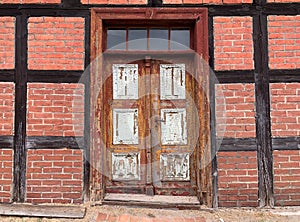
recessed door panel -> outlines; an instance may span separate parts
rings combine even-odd
[[[185,99],[185,64],[161,64],[160,67],[160,98],[163,100],[168,100]]]
[[[113,69],[113,99],[138,99],[138,65],[136,64],[113,64],[112,71]]]
[[[189,181],[190,179],[190,174],[189,153],[173,153],[169,154],[162,154],[160,155],[161,177],[160,177],[162,181]]]
[[[138,110],[136,109],[113,109],[113,144],[138,144]]]
[[[161,109],[161,141],[162,145],[183,145],[187,144],[187,140],[186,119],[186,110],[184,109]]]
[[[135,180],[139,180],[140,178],[140,157],[139,153],[112,153],[112,173],[111,171],[112,176],[112,180],[120,181]]]

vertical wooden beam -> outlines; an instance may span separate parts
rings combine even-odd
[[[274,207],[273,175],[273,163],[272,146],[270,112],[270,97],[269,86],[268,63],[268,45],[267,20],[267,16],[261,12],[253,17],[253,29],[254,51],[255,73],[255,88],[256,110],[256,135],[257,151],[258,173],[259,207],[263,207],[267,206]]]
[[[84,180],[83,185],[83,195],[84,201],[89,201],[90,197],[90,189],[89,191],[90,185],[90,131],[90,98],[91,94],[90,89],[91,91],[90,78],[90,43],[91,21],[91,17],[90,15],[86,17],[85,18],[85,68],[84,75],[85,94],[84,119],[84,148],[83,152],[84,160],[84,164],[83,162],[84,167],[83,180]]]
[[[25,202],[26,184],[26,149],[25,145],[26,135],[26,128],[27,96],[27,32],[28,34],[27,25],[27,16],[22,14],[16,16],[15,51],[15,111],[14,134],[14,164],[13,187],[13,202]]]
[[[215,106],[215,84],[217,80],[215,75],[213,71],[214,69],[214,35],[213,20],[213,16],[209,16],[208,18],[209,36],[209,56],[210,78],[210,88],[209,92],[210,100],[210,113],[211,111],[210,120],[211,144],[212,170],[212,207],[214,208],[218,208],[218,179],[217,158],[217,152],[216,131],[216,127]]]

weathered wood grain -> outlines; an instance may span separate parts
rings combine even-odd
[[[0,215],[9,216],[30,217],[37,217],[58,218],[75,218],[79,219],[84,217],[85,215],[86,209],[85,207],[77,206],[62,206],[42,205],[38,205],[18,204],[0,204]]]

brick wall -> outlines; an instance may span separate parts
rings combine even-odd
[[[277,83],[275,84],[270,84],[271,106],[271,117],[272,125],[271,123],[272,133],[272,137],[277,137],[300,136],[300,83]]]
[[[79,18],[47,17],[29,17],[28,32],[28,69],[49,70],[84,70],[84,18]]]
[[[27,109],[28,113],[27,124],[27,136],[82,136],[84,127],[84,85],[80,84],[56,84],[28,83],[28,94]]]
[[[14,83],[0,83],[0,136],[12,136],[14,133]],[[9,147],[0,147],[0,203],[4,203],[11,202],[11,195],[13,172],[13,153],[12,149],[5,149]]]
[[[14,46],[15,42],[14,43],[15,25],[15,18],[11,17],[0,17],[0,69],[13,69],[14,67],[14,50],[15,50]]]
[[[29,150],[27,156],[27,186],[26,201],[30,203],[82,203],[83,159],[82,153],[80,150],[60,149],[51,150],[42,149],[38,150]]]
[[[286,150],[284,151],[273,151],[274,161],[274,190],[276,202],[276,205],[281,206],[300,205],[300,150]]]
[[[0,135],[5,136],[13,135],[14,127],[14,83],[0,83]]]
[[[1,149],[4,147],[0,147],[0,203],[4,203],[11,202],[11,195],[13,171],[12,169],[13,167],[13,159],[12,161],[13,155],[12,157],[13,151],[10,149]]]
[[[268,29],[269,35],[268,33],[269,41],[269,67],[272,69],[289,69],[300,68],[300,15],[296,16],[268,16]]]
[[[238,70],[253,69],[253,51],[252,28],[252,17],[214,17],[214,40],[215,66],[215,70],[229,70],[236,69]]]
[[[255,109],[254,84],[217,84],[215,90],[216,88],[216,114],[217,136],[220,137],[224,136],[225,137],[240,138],[255,137]]]
[[[257,167],[257,163],[256,152],[218,152],[218,171],[219,201],[219,205],[223,207],[238,207],[253,206],[257,206],[258,201],[258,190]]]

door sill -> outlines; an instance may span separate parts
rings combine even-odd
[[[140,207],[161,208],[184,209],[197,209],[197,210],[201,209],[201,206],[199,201],[197,197],[195,196],[172,196],[160,195],[150,196],[142,194],[123,194],[107,193],[102,203],[108,205],[122,205]]]

